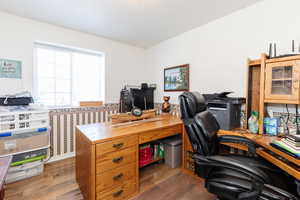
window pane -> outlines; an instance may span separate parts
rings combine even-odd
[[[45,49],[40,44],[36,49],[37,79],[37,94],[39,103],[51,106],[63,106],[78,105],[80,101],[102,100],[101,97],[104,80],[103,78],[104,57],[96,55],[92,55],[84,53],[72,51],[72,50],[57,47],[45,46]]]
[[[55,94],[53,93],[40,93],[39,96],[38,102],[41,103],[42,103],[46,105],[53,106],[55,106]]]
[[[56,92],[61,93],[70,93],[71,89],[71,84],[70,80],[58,79],[56,81]]]
[[[70,79],[71,77],[71,53],[69,52],[58,52],[60,51],[56,52],[56,76],[57,78]]]
[[[71,95],[68,93],[56,93],[56,105],[59,106],[64,106],[71,105]]]
[[[57,66],[56,67],[56,77],[62,79],[71,79],[71,66],[63,65],[59,65]]]
[[[100,97],[100,71],[101,67],[99,59],[101,59],[97,56],[85,55],[84,54],[74,53],[73,56],[73,104],[77,105],[81,101],[97,101],[101,100]]]
[[[40,93],[54,93],[55,91],[55,79],[53,78],[39,78],[38,84],[39,92]]]
[[[55,67],[54,63],[45,63],[41,61],[39,62],[38,63],[38,77],[42,77],[53,78],[55,77]]]
[[[71,54],[70,52],[56,51],[56,63],[57,65],[61,65],[70,66],[71,62]]]
[[[55,61],[55,52],[52,50],[40,48],[37,48],[37,60],[38,62],[49,63],[54,63]]]

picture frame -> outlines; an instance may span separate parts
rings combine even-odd
[[[17,60],[1,59],[0,60],[0,78],[6,78],[21,79],[22,77],[22,62]]]
[[[189,64],[183,64],[185,65],[181,65],[167,68],[164,69],[164,91],[167,92],[172,92],[185,91],[189,91],[190,84],[189,75]]]

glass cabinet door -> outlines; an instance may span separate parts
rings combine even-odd
[[[274,95],[292,95],[292,81],[293,75],[292,77],[293,71],[293,66],[284,66],[282,67],[274,67],[271,69],[272,75],[271,90],[271,94]]]
[[[267,64],[266,69],[266,75],[265,94],[265,98],[268,100],[295,100],[299,98],[299,66],[297,62],[293,61],[285,61],[287,62],[275,63]]]

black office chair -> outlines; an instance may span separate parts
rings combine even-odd
[[[181,112],[181,116],[191,143],[194,153],[193,157],[195,161],[195,171],[197,175],[205,179],[205,185],[208,191],[216,195],[219,199],[234,200],[252,200],[256,199],[263,200],[298,200],[298,198],[290,193],[286,192],[288,179],[277,167],[255,157],[256,144],[246,138],[235,136],[224,136],[218,137],[217,133],[219,129],[219,125],[215,118],[207,109],[204,97],[196,92],[186,92],[179,96]],[[240,143],[247,145],[250,153],[253,157],[238,155],[222,155],[219,151],[218,147],[220,142],[225,143]]]

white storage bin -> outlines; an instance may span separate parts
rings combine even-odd
[[[20,122],[16,123],[18,124],[17,130],[26,129],[30,129],[34,128],[45,127],[49,126],[49,121],[48,119],[45,119],[41,120],[36,120],[32,121]]]
[[[19,153],[32,150],[41,148],[49,146],[49,129],[44,129],[47,130],[42,132],[34,131],[36,132],[23,133],[10,136],[2,137],[0,137],[0,156],[4,156],[5,155]]]
[[[15,115],[13,114],[10,114],[6,115],[0,116],[0,123],[4,123],[11,122],[15,121]]]
[[[6,132],[19,131],[23,131],[29,129],[47,127],[49,126],[49,111],[47,110],[40,110],[36,111],[32,111],[12,112],[4,112],[0,113],[0,133]]]
[[[49,117],[49,113],[48,111],[45,111],[41,112],[37,112],[23,113],[17,114],[17,117],[19,121],[24,121],[35,120],[48,119]]]
[[[6,183],[10,183],[14,182],[28,178],[39,175],[43,173],[44,165],[43,161],[38,161],[30,163],[14,167],[10,167],[6,179]]]

